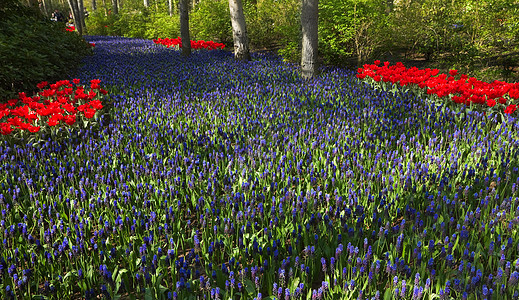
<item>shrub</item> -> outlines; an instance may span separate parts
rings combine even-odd
[[[158,38],[163,37],[176,37],[180,35],[179,15],[174,13],[171,17],[166,13],[161,13],[159,12],[152,15],[147,27],[144,37],[150,39]]]
[[[105,14],[105,12],[102,8],[98,8],[95,12],[90,13],[89,17],[85,19],[89,35],[109,35],[112,33],[113,25],[115,18],[111,15]]]
[[[233,45],[231,22],[230,19],[229,5],[227,0],[215,0],[213,1],[202,1],[196,5],[190,14],[190,28],[193,40],[212,40],[223,43],[227,45]]]
[[[343,65],[352,58],[359,64],[369,59],[375,51],[386,43],[384,28],[385,30],[388,24],[387,22],[388,18],[384,10],[385,6],[385,1],[324,0],[320,2],[319,29],[319,50],[326,64]]]
[[[62,79],[68,76],[72,70],[78,67],[83,57],[91,53],[90,45],[80,36],[73,32],[67,32],[63,24],[47,20],[38,12],[23,6],[17,2],[6,2],[10,4],[0,6],[0,57],[8,58],[0,66],[0,89],[1,101],[7,100],[21,91],[32,91],[37,82],[46,80],[50,81]]]
[[[130,37],[151,39],[169,37],[175,37],[179,35],[179,17],[176,13],[170,16],[162,6],[158,11],[156,8],[147,8],[141,5],[135,5],[135,3],[129,3],[121,8],[118,15],[112,14],[108,6],[101,5],[86,21],[90,35],[108,35]]]

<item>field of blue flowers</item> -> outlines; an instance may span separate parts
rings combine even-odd
[[[232,53],[218,50],[196,52],[184,59],[179,52],[144,40],[109,37],[87,37],[97,47],[76,76],[83,81],[100,78],[114,103],[111,120],[97,130],[83,130],[70,139],[50,140],[41,147],[0,144],[0,197],[1,219],[0,287],[2,299],[84,299],[517,299],[519,295],[519,159],[518,120],[510,116],[500,122],[476,112],[461,114],[430,104],[413,94],[401,92],[386,94],[357,79],[352,71],[325,67],[317,79],[307,82],[301,80],[297,67],[268,54],[255,54],[249,63],[235,62]]]

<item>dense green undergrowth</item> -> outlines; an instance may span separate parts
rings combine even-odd
[[[64,24],[46,20],[39,12],[13,1],[5,1],[0,7],[0,57],[5,58],[0,65],[0,101],[4,101],[15,96],[19,92],[23,91],[28,92],[33,90],[38,82],[45,80],[58,80],[64,78],[79,66],[84,56],[91,54],[90,46],[82,37],[73,32],[66,32]]]

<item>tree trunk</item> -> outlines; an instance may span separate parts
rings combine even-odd
[[[318,65],[317,61],[318,55],[318,0],[302,0],[301,22],[302,28],[302,56],[301,60],[302,76],[305,79],[313,78],[317,73]]]
[[[172,15],[173,17],[173,5],[172,0],[168,0],[168,8],[170,18]]]
[[[78,7],[80,20],[83,33],[84,34],[86,34],[86,30],[85,15],[84,3],[83,0],[78,0]]]
[[[50,1],[48,0],[42,0],[41,4],[41,8],[43,13],[46,17],[50,17],[50,16],[52,12],[50,5]]]
[[[149,0],[144,0],[144,5],[147,9],[149,6]]]
[[[83,33],[82,23],[80,18],[79,7],[77,0],[68,0],[68,3],[73,16],[74,24],[76,28],[80,35],[84,34]]]
[[[118,1],[116,0],[112,0],[112,13],[114,14],[118,14],[119,12]]]
[[[96,0],[92,0],[91,5],[92,3],[92,12],[95,12],[97,9],[97,5]]]
[[[245,61],[251,60],[249,48],[249,42],[247,32],[245,19],[243,9],[243,5],[241,0],[229,0],[229,4],[230,12],[231,22],[233,33],[233,37],[235,57],[236,60]]]
[[[191,43],[189,31],[189,23],[188,4],[188,0],[180,0],[179,4],[180,18],[180,27],[182,46],[182,55],[188,57],[191,53]]]

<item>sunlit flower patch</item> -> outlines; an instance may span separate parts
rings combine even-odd
[[[483,108],[494,107],[501,109],[506,114],[513,114],[516,110],[519,97],[519,83],[508,83],[500,81],[496,81],[489,83],[480,81],[473,77],[469,77],[464,74],[459,75],[457,70],[450,70],[448,74],[439,74],[439,69],[419,69],[415,67],[407,68],[400,62],[391,66],[388,62],[384,62],[382,66],[380,61],[375,61],[374,64],[367,64],[358,69],[357,78],[363,79],[369,78],[379,85],[383,85],[387,88],[386,84],[404,87],[408,86],[415,89],[419,92],[424,92],[428,95],[435,95],[440,98],[451,99],[454,103]]]
[[[81,85],[79,79],[75,79],[71,82],[68,80],[62,80],[50,85],[48,82],[41,82],[37,86],[40,90],[37,95],[29,97],[24,93],[19,93],[19,98],[9,100],[5,103],[0,103],[0,133],[3,135],[9,135],[16,131],[28,131],[32,133],[40,131],[41,127],[72,126],[76,123],[76,118],[82,118],[91,119],[99,109],[103,108],[100,98],[101,95],[106,95],[107,91],[101,88],[99,79],[92,79],[88,87]]]
[[[357,79],[354,71],[325,67],[313,81],[302,80],[297,66],[284,63],[280,57],[255,52],[251,63],[237,63],[228,51],[195,51],[190,59],[148,40],[113,37],[87,37],[97,44],[94,55],[86,58],[76,77],[85,82],[96,77],[109,87],[113,108],[111,120],[94,132],[84,128],[83,134],[60,140],[46,139],[38,149],[31,145],[0,143],[0,299],[28,298],[36,294],[51,299],[87,298],[192,299],[513,299],[519,297],[519,121],[506,113],[499,122],[480,112],[468,110],[460,119],[458,111],[438,106],[400,85],[395,93],[384,92]]]

